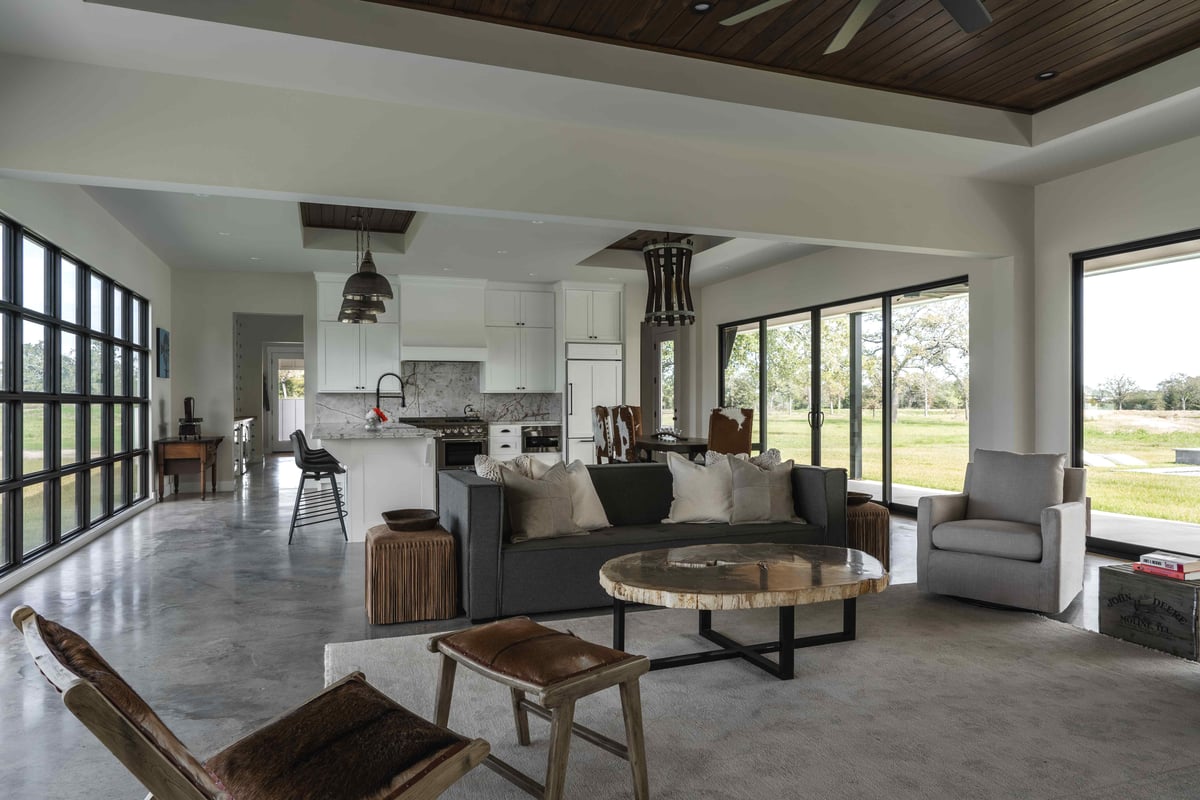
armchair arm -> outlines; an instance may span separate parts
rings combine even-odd
[[[1086,547],[1086,505],[1082,502],[1068,502],[1043,509],[1041,516],[1042,540],[1043,549],[1042,567],[1051,576],[1041,583],[1041,592],[1045,595],[1041,600],[1044,607],[1065,608],[1082,588]]]
[[[439,490],[439,524],[455,536],[460,567],[460,584],[462,588],[462,605],[468,617],[473,620],[495,618],[500,614],[500,596],[503,499],[503,490],[500,484],[463,470],[443,470],[438,472]]]
[[[960,520],[965,517],[968,496],[964,493],[921,496],[918,502],[917,529],[917,563],[918,583],[921,588],[926,590],[929,571],[929,554],[934,548],[932,542],[932,529],[945,522]]]

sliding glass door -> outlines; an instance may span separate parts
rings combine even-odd
[[[756,408],[755,448],[777,448],[785,460],[847,469],[850,489],[870,493],[877,501],[914,508],[920,495],[960,490],[968,457],[969,358],[968,345],[968,294],[965,280],[911,289],[721,326],[721,404]],[[765,409],[765,426],[758,425],[758,409]]]

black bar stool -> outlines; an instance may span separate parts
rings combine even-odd
[[[344,539],[348,541],[345,520],[347,513],[344,506],[344,497],[335,475],[345,474],[345,470],[327,450],[309,448],[303,432],[297,429],[290,436],[296,465],[303,472],[297,492],[289,533],[289,546],[297,527],[331,521],[338,519]],[[332,488],[305,495],[304,486],[307,480],[321,481],[328,478]]]

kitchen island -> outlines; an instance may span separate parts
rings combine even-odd
[[[368,528],[381,523],[381,512],[403,508],[435,508],[436,452],[437,431],[396,423],[384,424],[379,431],[368,431],[360,424],[332,424],[320,423],[310,427],[309,438],[315,440],[314,446],[325,448],[345,466],[347,473],[343,478],[345,482],[348,538],[352,541],[364,541]]]

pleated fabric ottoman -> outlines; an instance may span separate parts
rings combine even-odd
[[[369,623],[383,624],[452,618],[456,616],[458,580],[455,540],[451,534],[440,527],[418,532],[393,532],[385,525],[377,525],[368,531],[366,539],[366,609]]]
[[[886,570],[890,570],[890,514],[887,508],[877,503],[868,502],[857,505],[848,505],[847,510],[847,529],[848,547],[866,552],[879,560]]]

